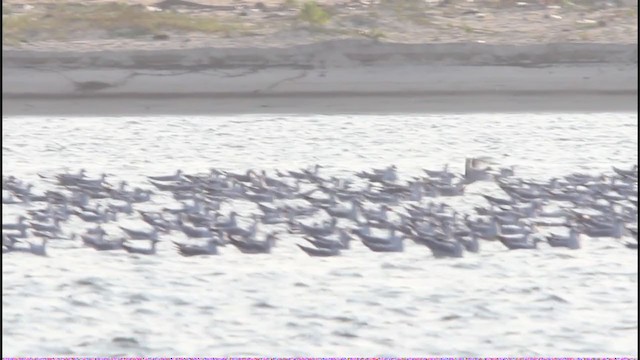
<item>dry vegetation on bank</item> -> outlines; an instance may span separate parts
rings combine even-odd
[[[365,37],[386,41],[419,43],[440,42],[531,43],[571,42],[637,43],[637,2],[582,0],[528,0],[519,2],[508,0],[443,0],[439,1],[411,0],[381,0],[373,2],[355,1],[309,1],[293,0],[252,2],[197,0],[193,2],[180,0],[148,1],[46,1],[11,0],[3,2],[3,47],[36,48],[40,46],[61,46],[71,43],[109,47],[137,47],[141,46],[166,47],[189,47],[225,44],[275,46],[281,44],[301,43],[332,38]]]

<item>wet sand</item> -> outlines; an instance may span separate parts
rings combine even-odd
[[[332,42],[284,48],[202,49],[178,50],[82,52],[3,51],[3,115],[126,115],[264,113],[385,113],[531,111],[637,111],[637,45],[615,45],[565,44],[520,46],[463,44],[416,45],[345,41]]]
[[[3,99],[3,116],[45,116],[49,115],[86,116],[160,115],[255,114],[371,114],[502,112],[626,112],[637,111],[637,95],[597,95],[558,94],[546,96],[538,95],[500,96],[480,95],[390,96],[356,95],[321,98],[314,96],[289,98],[285,97],[256,98],[251,96],[217,99],[193,96],[176,99],[122,98],[79,99],[75,98],[59,99]]]

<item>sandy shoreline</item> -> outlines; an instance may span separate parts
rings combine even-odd
[[[3,51],[3,115],[132,115],[253,113],[395,113],[502,111],[637,111],[637,45],[560,44],[519,46],[468,44],[411,45],[403,44],[385,44],[357,41],[335,41],[289,48],[74,52]]]
[[[305,98],[299,97],[294,100],[287,98],[243,98],[217,99],[190,97],[169,102],[164,99],[68,99],[64,100],[30,99],[3,99],[3,116],[151,116],[174,115],[229,115],[252,114],[311,114],[322,115],[345,114],[361,115],[406,114],[516,112],[637,112],[637,94],[631,95],[599,96],[595,95],[531,96],[496,97],[484,96],[459,97],[461,96],[400,97],[358,96],[326,98],[310,97]]]

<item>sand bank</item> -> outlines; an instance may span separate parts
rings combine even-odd
[[[428,45],[390,44],[349,40],[282,48],[234,48],[140,51],[66,52],[3,51],[3,115],[55,114],[84,115],[253,113],[383,113],[505,111],[637,111],[637,45],[565,44],[516,46],[472,44],[440,44]]]

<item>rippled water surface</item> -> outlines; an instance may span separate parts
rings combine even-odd
[[[296,237],[284,238],[270,255],[245,256],[229,246],[221,249],[221,256],[188,258],[179,257],[165,236],[156,257],[133,256],[123,252],[100,253],[68,240],[51,244],[47,258],[16,254],[3,255],[3,356],[30,355],[274,355],[286,356],[325,355],[579,355],[637,355],[638,254],[609,239],[586,239],[580,251],[542,247],[536,251],[508,251],[500,244],[483,242],[480,254],[468,254],[462,259],[434,259],[427,248],[408,242],[404,253],[372,253],[359,243],[337,258],[310,258],[295,247]],[[112,118],[3,118],[3,174],[35,182],[37,193],[51,187],[36,176],[84,168],[94,177],[105,171],[138,186],[144,183],[144,175],[166,175],[180,168],[187,172],[206,172],[212,167],[241,171],[249,168],[294,169],[321,162],[327,175],[396,164],[404,177],[420,174],[420,168],[439,168],[447,162],[461,172],[465,156],[492,156],[504,165],[517,165],[517,176],[548,178],[575,171],[592,172],[609,171],[610,167],[637,164],[637,114],[478,114],[474,115],[392,116],[279,116]],[[479,204],[478,192],[499,192],[493,184],[473,184],[459,206]],[[3,206],[3,216],[7,221],[20,210]]]

